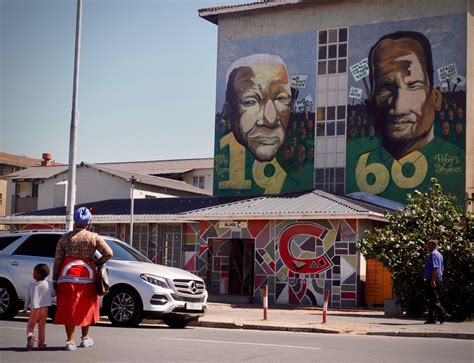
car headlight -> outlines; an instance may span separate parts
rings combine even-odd
[[[163,288],[170,289],[170,287],[166,279],[162,278],[162,277],[146,274],[141,274],[140,277],[145,281],[149,283]]]

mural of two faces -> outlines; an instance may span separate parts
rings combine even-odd
[[[314,152],[320,139],[335,143],[335,137],[346,134],[345,193],[361,191],[402,202],[406,202],[406,194],[415,190],[426,191],[431,177],[437,177],[445,191],[456,196],[461,204],[464,198],[465,173],[466,85],[466,22],[464,14],[341,28],[337,30],[321,30],[223,42],[219,44],[218,64],[214,191],[215,195],[245,195],[274,194],[312,189],[314,185],[314,169],[334,167],[337,165],[318,165]],[[346,74],[344,87],[347,95],[342,102],[339,98],[322,102],[319,91],[322,79]],[[344,126],[330,132],[328,111],[332,106],[343,115]]]

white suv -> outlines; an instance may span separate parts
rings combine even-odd
[[[123,242],[111,237],[103,236],[104,239],[113,250],[113,258],[106,263],[111,290],[101,299],[101,311],[107,315],[112,324],[122,326],[136,326],[145,318],[158,318],[172,328],[183,328],[192,320],[196,320],[205,313],[208,295],[203,280],[192,273],[180,269],[154,264],[139,252]],[[27,285],[31,281],[34,266],[39,263],[47,263],[52,270],[56,245],[64,231],[29,231],[0,235],[0,319],[9,319],[16,315],[24,298]]]

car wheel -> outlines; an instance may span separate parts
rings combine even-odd
[[[107,315],[112,324],[118,326],[138,326],[143,319],[143,309],[140,297],[134,290],[127,288],[119,288],[109,293],[107,299]]]
[[[171,328],[176,329],[182,329],[186,327],[190,322],[193,319],[184,318],[180,318],[174,317],[172,318],[162,318],[163,322]]]
[[[12,285],[5,281],[0,281],[0,319],[5,320],[13,318],[17,314],[19,310],[18,303],[19,303],[17,295]]]

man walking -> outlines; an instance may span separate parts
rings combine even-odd
[[[437,240],[431,239],[427,242],[426,247],[429,253],[424,269],[425,289],[425,294],[428,304],[429,311],[428,314],[428,319],[424,324],[435,324],[435,309],[440,323],[441,324],[450,317],[450,316],[442,306],[439,300],[439,296],[442,290],[442,278],[444,270],[443,257],[437,249]]]

